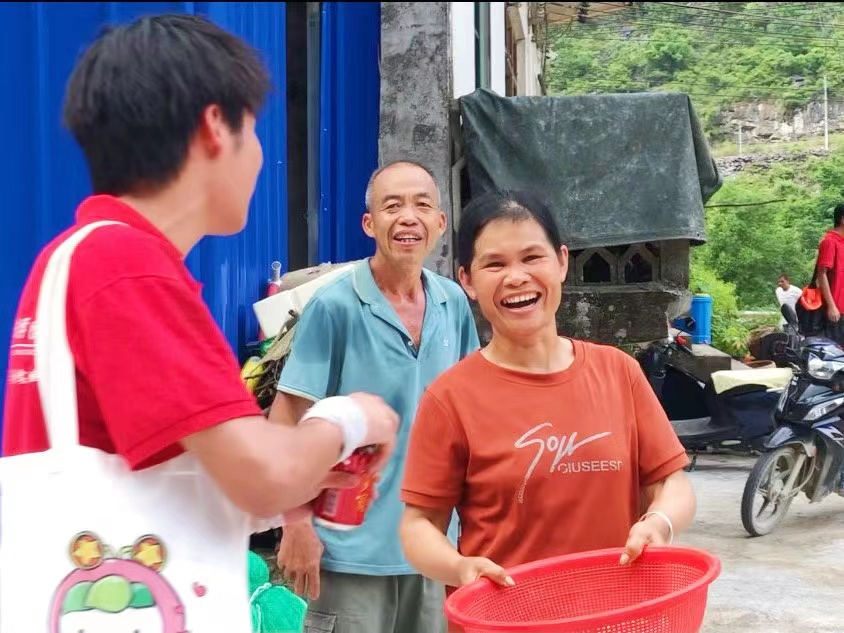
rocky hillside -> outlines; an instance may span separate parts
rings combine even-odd
[[[813,149],[804,151],[792,152],[748,153],[741,156],[725,156],[716,158],[716,163],[720,172],[725,178],[736,175],[750,167],[757,169],[769,169],[774,166],[791,163],[804,163],[811,156],[819,157],[828,156],[829,152],[822,149]]]
[[[744,141],[749,143],[769,141],[792,141],[824,134],[824,106],[822,102],[810,102],[803,106],[790,108],[773,101],[733,104],[725,108],[714,122],[717,126],[709,131],[714,138],[730,136],[736,137],[740,125]],[[844,103],[834,102],[828,105],[828,129],[830,133],[844,130]]]

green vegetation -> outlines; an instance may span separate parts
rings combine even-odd
[[[610,13],[613,3],[591,3],[586,23],[577,22],[549,31],[548,42],[552,58],[546,69],[549,93],[564,94],[662,90],[688,93],[712,141],[729,136],[733,131],[721,128],[723,112],[735,103],[769,101],[791,109],[813,101],[822,102],[824,74],[828,79],[829,101],[844,100],[844,3],[739,3],[713,2],[681,3],[637,2],[630,8]]]
[[[712,295],[714,312],[713,331],[714,345],[725,351],[741,357],[746,349],[744,342],[751,326],[738,317],[738,310],[776,310],[775,285],[777,277],[783,273],[790,274],[793,284],[803,287],[810,281],[819,241],[831,225],[831,208],[844,198],[844,151],[836,151],[825,157],[809,157],[803,160],[778,163],[766,169],[751,168],[725,180],[724,186],[713,197],[706,212],[708,242],[692,251],[691,289],[696,292],[706,292]],[[782,202],[746,207],[719,207],[714,205],[762,202],[783,198]]]
[[[775,307],[773,290],[778,274],[788,273],[796,285],[805,285],[811,278],[818,243],[825,231],[831,228],[831,207],[841,200],[844,193],[844,152],[835,152],[826,157],[808,157],[804,160],[774,164],[768,169],[753,168],[725,180],[723,187],[710,201],[706,212],[708,243],[693,250],[693,265],[705,267],[720,279],[734,285],[738,307],[744,310]],[[763,202],[777,199],[784,201],[765,205],[742,207],[720,207],[715,205]]]
[[[844,3],[663,3],[645,2],[617,12],[609,12],[610,3],[591,3],[587,23],[577,23],[549,32],[551,58],[546,69],[546,84],[551,94],[579,94],[632,91],[679,91],[689,94],[716,155],[736,154],[735,137],[724,115],[734,104],[772,101],[788,109],[823,100],[824,74],[828,79],[830,101],[844,100],[844,11]],[[707,244],[692,250],[691,290],[712,294],[714,305],[713,337],[716,346],[736,356],[744,355],[749,330],[764,323],[741,317],[741,310],[778,310],[774,290],[778,274],[788,273],[795,285],[804,286],[811,277],[818,242],[831,224],[831,207],[844,199],[844,135],[832,134],[828,156],[794,157],[765,166],[752,164],[728,179],[707,205]],[[821,138],[752,147],[753,153],[785,153],[823,147]],[[776,324],[778,315],[766,320]]]

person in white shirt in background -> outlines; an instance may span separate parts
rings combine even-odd
[[[796,286],[791,285],[790,276],[783,274],[778,277],[777,286],[775,293],[780,307],[787,303],[794,309],[797,302],[802,294],[802,289]],[[781,317],[780,322],[781,327],[786,324],[785,319]]]

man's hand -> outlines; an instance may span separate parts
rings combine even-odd
[[[668,544],[670,530],[666,521],[657,515],[652,515],[642,521],[636,523],[630,528],[628,539],[623,552],[619,561],[621,565],[626,565],[634,561],[640,556],[646,545],[663,545]]]
[[[486,577],[499,584],[505,586],[514,586],[515,582],[506,572],[503,568],[486,558],[480,557],[462,557],[458,564],[457,571],[461,586],[472,583],[482,577]]]
[[[381,469],[389,460],[395,448],[396,436],[400,420],[398,414],[381,398],[371,394],[358,392],[350,395],[363,410],[367,420],[367,433],[364,445],[377,445],[379,450],[375,458],[368,468],[372,473]]]
[[[826,309],[826,314],[828,321],[835,323],[839,322],[841,315],[838,309],[835,304],[829,304]]]
[[[355,474],[331,471],[327,475],[320,483],[318,487],[311,492],[313,501],[325,488],[342,489],[346,489],[356,487],[360,482],[360,476]],[[311,502],[284,512],[284,524],[298,523],[303,521],[312,517],[312,509]]]
[[[316,600],[320,593],[320,562],[324,547],[316,533],[308,516],[308,519],[295,523],[285,525],[277,556],[277,563],[285,582],[293,592],[305,599]]]

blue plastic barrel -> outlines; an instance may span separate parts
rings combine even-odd
[[[712,322],[712,297],[707,294],[695,294],[691,299],[690,315],[695,321],[694,331],[692,333],[692,343],[697,344],[711,344]]]

